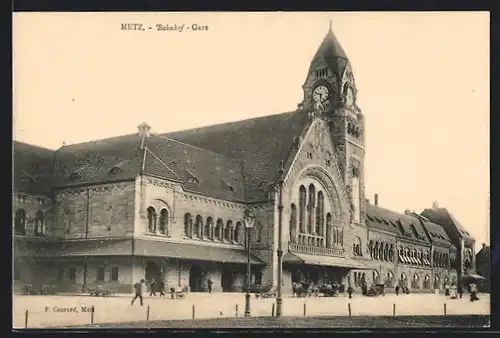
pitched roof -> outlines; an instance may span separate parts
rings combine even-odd
[[[439,225],[429,221],[422,220],[422,224],[425,228],[432,242],[438,243],[446,245],[450,245],[452,242],[448,235],[443,227]]]
[[[313,58],[311,63],[313,64],[320,60],[324,60],[332,70],[334,70],[337,74],[337,76],[341,76],[348,62],[347,56],[344,50],[331,29],[330,29],[325,36],[320,45]]]
[[[456,228],[459,233],[461,237],[471,240],[475,239],[470,234],[446,208],[440,208],[436,207],[434,208],[428,208],[421,212],[421,215],[427,218],[434,223],[438,224],[444,227],[450,225]]]
[[[419,220],[408,215],[397,213],[393,211],[370,204],[367,204],[367,226],[370,228],[388,231],[417,242],[428,243],[429,241]]]
[[[233,122],[164,134],[163,136],[226,156],[242,164],[243,170],[243,178],[246,189],[246,199],[248,202],[266,200],[268,191],[262,188],[264,183],[275,181],[280,161],[288,158],[293,149],[294,138],[302,134],[309,122],[307,112],[297,111]]]
[[[44,193],[50,191],[50,182],[52,173],[54,149],[52,150],[28,144],[22,142],[14,141],[13,144],[13,172],[15,173],[13,176],[13,189],[23,191],[37,193]]]

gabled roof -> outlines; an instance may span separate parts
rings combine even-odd
[[[233,159],[241,164],[243,168],[243,179],[246,186],[246,200],[250,202],[255,201],[261,201],[267,199],[267,190],[262,188],[264,182],[273,182],[276,178],[280,161],[287,159],[293,150],[294,137],[299,137],[309,123],[307,112],[297,111],[239,121],[175,132],[161,135],[188,144],[220,154]]]
[[[371,204],[367,204],[367,226],[370,228],[382,230],[391,232],[405,238],[415,241],[427,244],[429,241],[419,220],[407,215],[402,214],[377,206]]]
[[[13,172],[15,173],[13,176],[13,188],[20,191],[38,193],[45,193],[50,191],[50,185],[53,163],[53,157],[55,152],[56,151],[16,141],[13,141]]]
[[[427,218],[434,223],[438,224],[445,228],[450,225],[455,228],[458,232],[459,236],[471,240],[475,240],[472,236],[458,221],[446,208],[432,207],[434,208],[428,208],[421,212],[421,215]]]

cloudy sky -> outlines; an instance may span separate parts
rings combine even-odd
[[[302,100],[302,88],[310,61],[332,22],[332,29],[350,58],[359,92],[357,100],[366,117],[366,170],[367,198],[379,193],[379,205],[401,212],[408,208],[419,212],[436,201],[451,211],[477,239],[478,244],[489,241],[488,223],[489,167],[489,13],[448,12],[444,13],[368,13],[28,13],[14,14],[14,139],[54,149],[65,143],[69,144],[135,132],[139,122],[147,121],[155,132],[166,132],[290,111]],[[182,32],[156,30],[156,24],[185,25]],[[146,31],[121,31],[121,23],[141,23]],[[203,31],[189,29],[193,24],[209,27]]]

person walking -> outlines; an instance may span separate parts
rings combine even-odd
[[[163,280],[163,278],[159,283],[160,298],[161,296],[165,296],[165,284]]]
[[[134,284],[135,293],[135,297],[133,299],[131,303],[131,305],[133,305],[135,300],[138,298],[140,299],[140,305],[143,306],[142,287],[143,289],[144,279],[141,279],[139,283]]]
[[[350,299],[352,299],[353,290],[352,286],[349,285],[347,289],[348,297]]]
[[[212,286],[213,282],[210,277],[207,279],[207,283],[208,291],[210,294],[212,291]]]
[[[399,293],[400,288],[398,284],[395,288],[396,297],[397,295],[398,297]]]
[[[151,290],[150,293],[150,297],[152,296],[156,296],[156,283],[154,278],[152,278],[150,282],[150,286]]]
[[[457,288],[458,290],[459,297],[462,298],[463,294],[463,288],[461,284],[459,284]]]

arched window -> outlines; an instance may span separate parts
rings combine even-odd
[[[222,219],[218,219],[216,225],[214,238],[220,241],[224,240],[223,239],[223,232],[224,224]]]
[[[373,258],[374,244],[373,240],[370,240],[368,246],[370,253],[370,257]]]
[[[315,207],[315,196],[316,196],[315,192],[315,188],[313,184],[309,184],[309,199],[307,208],[308,212],[308,233],[311,234],[313,233],[314,223],[314,216],[313,218]]]
[[[241,221],[236,223],[235,238],[235,242],[239,243],[237,244],[242,244],[243,242],[243,229]]]
[[[413,276],[412,284],[412,288],[415,289],[419,289],[420,287],[419,278],[418,274],[415,273]]]
[[[294,243],[296,242],[297,230],[297,212],[295,204],[291,204],[290,219],[290,228],[289,230],[290,240],[293,244]]]
[[[261,241],[262,243],[263,228],[262,224],[259,222],[257,222],[255,227],[256,231],[256,242],[260,243]]]
[[[393,287],[394,281],[394,274],[390,271],[388,271],[386,275],[385,283],[386,287],[391,288]]]
[[[228,221],[227,221],[225,230],[224,235],[224,239],[229,242],[231,242],[233,237],[232,235],[233,225],[231,220],[230,220]]]
[[[212,217],[207,217],[207,222],[206,220],[205,225],[203,228],[203,237],[211,239],[213,238],[212,235],[212,227],[214,223]]]
[[[436,274],[434,277],[434,289],[440,289],[440,279],[439,275]]]
[[[400,278],[400,286],[405,286],[405,288],[408,284],[408,282],[407,277],[405,273],[401,273]]]
[[[188,237],[192,237],[192,217],[190,213],[186,213],[184,217],[184,226],[185,236]]]
[[[305,214],[307,193],[305,188],[304,186],[300,186],[299,193],[299,225],[300,231],[301,233],[305,233]]]
[[[168,234],[168,212],[165,208],[160,211],[159,226],[160,233],[164,234]]]
[[[324,236],[324,196],[322,191],[319,191],[317,196],[316,219],[316,234],[322,236]]]
[[[16,211],[15,218],[15,234],[20,235],[25,235],[26,233],[26,213],[24,209],[20,209]]]
[[[334,236],[334,231],[333,226],[332,217],[331,213],[327,213],[326,217],[327,237],[327,247],[331,247],[334,246],[336,238]]]
[[[380,284],[380,276],[378,272],[374,270],[372,272],[372,276],[373,284]]]
[[[194,235],[198,238],[203,238],[203,219],[201,215],[197,215],[195,220],[194,231]]]
[[[373,257],[374,259],[378,260],[379,244],[379,242],[377,241],[374,246]]]
[[[384,246],[383,259],[384,261],[388,261],[389,251],[389,247],[387,243]]]
[[[152,233],[155,233],[156,231],[156,226],[157,216],[156,211],[153,207],[149,207],[147,210],[148,220],[148,231]]]
[[[44,235],[44,216],[42,211],[38,211],[36,214],[35,219],[35,234],[36,236],[40,236]]]
[[[394,249],[393,244],[390,245],[389,254],[389,261],[392,262],[394,261]]]
[[[362,248],[361,241],[359,237],[355,237],[354,240],[353,248],[353,252],[355,256],[362,256]]]
[[[383,260],[384,258],[384,243],[382,242],[381,244],[380,242],[378,257],[379,260]]]
[[[424,277],[423,288],[426,289],[430,289],[430,276],[426,274]]]

